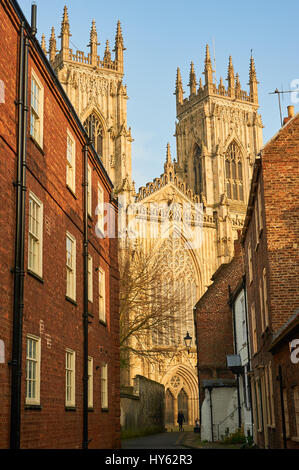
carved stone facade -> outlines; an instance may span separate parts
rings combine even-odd
[[[163,174],[139,189],[136,194],[131,178],[131,132],[127,125],[127,90],[123,83],[123,56],[124,46],[119,22],[115,40],[115,59],[112,60],[108,41],[103,58],[98,55],[98,39],[94,20],[90,35],[90,52],[87,56],[79,50],[74,54],[70,46],[70,32],[68,16],[65,7],[61,29],[61,49],[57,54],[54,28],[50,40],[49,57],[53,67],[87,130],[93,129],[94,144],[114,185],[117,193],[126,196],[126,205],[135,200],[142,215],[138,223],[145,232],[145,244],[150,250],[154,245],[158,256],[164,257],[166,269],[177,271],[174,288],[189,292],[188,301],[182,310],[179,328],[169,330],[169,344],[163,345],[177,352],[161,364],[151,364],[145,360],[137,359],[130,364],[130,381],[139,374],[164,384],[166,393],[166,420],[172,427],[176,422],[176,415],[179,408],[184,411],[187,422],[192,424],[199,415],[198,407],[197,364],[195,343],[188,355],[182,340],[188,330],[194,339],[192,315],[194,306],[210,284],[212,275],[221,264],[229,262],[233,255],[233,243],[244,222],[254,159],[262,145],[262,124],[258,109],[257,81],[253,57],[250,61],[249,93],[241,89],[239,77],[235,72],[230,57],[227,77],[228,87],[224,87],[222,78],[216,85],[209,49],[207,45],[204,71],[205,83],[197,83],[193,62],[190,71],[190,95],[185,100],[180,70],[177,71],[176,88],[177,121],[175,131],[177,143],[177,159],[172,161],[168,144]],[[176,208],[181,208],[186,204],[191,206],[191,228],[201,234],[201,243],[194,247],[186,246],[185,236],[171,238],[176,233],[180,233],[180,220],[176,218]],[[168,240],[164,232],[164,210],[173,221]],[[198,225],[192,220],[198,204],[202,204],[202,221]],[[149,231],[154,227],[160,235],[154,238]],[[152,336],[149,341],[160,341]],[[179,332],[173,339],[173,331]],[[45,42],[43,38],[42,46],[45,51]]]
[[[222,78],[218,87],[215,83],[209,49],[207,45],[204,74],[205,84],[200,81],[198,90],[193,62],[190,71],[190,97],[183,99],[183,88],[179,68],[177,74],[176,87],[177,117],[176,129],[177,149],[177,161],[172,161],[168,145],[164,172],[160,177],[140,188],[135,201],[147,208],[148,217],[154,204],[166,203],[168,207],[174,205],[182,206],[189,202],[194,212],[195,206],[202,202],[203,213],[202,224],[195,229],[201,231],[201,243],[193,249],[187,248],[183,237],[174,244],[172,256],[167,250],[169,242],[159,240],[157,244],[157,256],[161,256],[165,259],[166,271],[174,258],[173,272],[178,269],[178,286],[182,283],[185,289],[189,289],[189,303],[182,310],[182,320],[180,326],[169,331],[169,342],[173,342],[172,335],[180,334],[179,341],[175,341],[177,354],[170,359],[156,366],[138,360],[132,365],[131,374],[132,378],[138,373],[164,384],[166,393],[166,422],[169,426],[176,424],[177,411],[181,408],[188,423],[192,424],[199,415],[198,408],[197,362],[195,347],[187,354],[183,340],[187,331],[195,338],[190,321],[192,315],[194,303],[193,299],[199,300],[211,283],[211,277],[220,265],[229,262],[232,258],[237,231],[242,228],[245,217],[254,160],[262,145],[262,124],[258,109],[257,81],[254,62],[251,56],[249,80],[250,89],[249,94],[241,89],[239,78],[234,72],[231,58],[229,59],[228,76],[228,87],[224,88]],[[181,260],[189,266],[181,269]]]
[[[65,6],[61,28],[61,47],[59,53],[56,49],[56,40],[54,28],[52,30],[49,47],[49,59],[59,79],[71,101],[81,121],[86,124],[86,128],[90,133],[89,120],[91,115],[94,123],[93,130],[94,145],[115,187],[116,192],[121,191],[127,181],[131,190],[131,129],[127,127],[127,89],[123,82],[124,69],[123,64],[123,57],[124,45],[120,22],[118,22],[115,39],[114,60],[112,59],[108,40],[102,59],[98,54],[98,36],[94,20],[93,19],[90,35],[90,52],[87,56],[82,50],[74,53],[70,46],[70,28],[67,10]],[[43,39],[43,47],[45,52],[45,43]]]

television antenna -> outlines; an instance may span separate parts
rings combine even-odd
[[[279,91],[276,87],[276,90],[274,92],[270,93],[268,93],[272,95],[277,94],[278,98],[279,108],[280,114],[281,126],[283,126],[282,112],[281,105],[281,100],[280,95],[282,95],[286,93],[292,93],[296,92],[296,90],[286,91]]]

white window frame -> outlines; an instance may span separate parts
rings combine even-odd
[[[262,273],[263,279],[263,295],[264,309],[265,323],[265,327],[266,329],[269,325],[269,306],[268,302],[267,285],[267,273],[266,268],[264,268]]]
[[[40,378],[41,356],[41,338],[34,335],[28,334],[26,338],[26,377],[25,384],[26,382],[25,391],[25,404],[30,405],[40,405]],[[28,341],[31,341],[35,343],[35,357],[28,356]],[[35,371],[35,379],[31,380],[29,377],[29,363],[33,363]],[[35,382],[35,392],[34,396],[28,397],[29,387],[29,383]]]
[[[290,424],[288,406],[287,393],[287,389],[285,386],[283,389],[283,393],[284,411],[285,419],[286,433],[286,437],[289,438],[290,436]]]
[[[43,125],[44,103],[44,88],[40,80],[32,68],[31,73],[31,91],[30,114],[30,134],[42,149],[43,147]],[[33,83],[34,81],[39,91],[39,94],[37,106],[34,105],[34,98]],[[33,116],[36,121],[38,127],[34,126],[32,129],[32,120]]]
[[[41,278],[43,274],[43,262],[42,258],[43,248],[43,204],[30,190],[29,195],[29,208],[28,231],[28,269],[32,272],[36,274]],[[37,206],[36,207],[36,220],[38,224],[38,230],[32,230],[32,223],[31,218],[35,217],[32,211],[33,205]],[[33,263],[34,256],[33,258],[30,253],[33,253],[36,248],[35,258],[37,262]],[[30,203],[32,200],[32,206]]]
[[[92,170],[90,165],[88,163],[88,215],[91,216],[92,216]]]
[[[93,408],[93,358],[90,356],[88,356],[88,408]]]
[[[263,228],[263,224],[262,209],[262,204],[261,191],[261,187],[259,183],[258,190],[258,209],[259,225],[259,236]]]
[[[106,294],[105,296],[106,290],[106,276],[105,271],[101,268],[99,268],[99,320],[106,324],[107,320],[106,313]]]
[[[271,416],[271,426],[274,427],[275,427],[275,416],[274,397],[274,390],[273,381],[272,366],[272,362],[269,362],[268,366],[269,378],[270,397]]]
[[[101,408],[104,409],[108,409],[108,364],[106,363],[101,365]]]
[[[296,433],[295,437],[298,438],[299,438],[299,386],[295,386],[292,391],[293,393],[294,405],[295,417]]]
[[[258,203],[258,199],[256,199],[255,204],[254,212],[255,216],[255,221],[256,239],[256,247],[259,243],[259,236],[260,232],[259,223],[259,215],[258,210],[259,212]]]
[[[66,166],[66,183],[68,188],[75,194],[76,190],[76,144],[75,140],[73,136],[69,130],[67,130],[67,145]],[[69,154],[69,142],[72,144],[71,151]],[[71,160],[70,162],[69,156],[71,156]]]
[[[256,318],[255,303],[252,303],[251,308],[251,317],[252,335],[252,339],[253,353],[254,355],[257,351],[257,331]]]
[[[74,237],[68,232],[66,232],[66,296],[71,299],[75,301],[76,301],[76,241]],[[68,257],[67,242],[68,238],[71,242],[72,252],[71,251],[72,261],[72,265],[68,265]],[[69,277],[68,275],[69,272]]]
[[[253,281],[253,273],[252,256],[252,251],[251,242],[249,242],[248,247],[248,258],[249,276],[249,283],[251,284]]]
[[[89,302],[93,302],[93,262],[92,257],[89,253],[88,256],[88,300]]]
[[[264,303],[263,284],[263,280],[261,279],[259,279],[259,292],[260,308],[261,322],[262,332],[266,331],[265,330],[265,318]]]
[[[100,184],[98,184],[98,203],[96,211],[96,215],[98,216],[97,224],[97,228],[104,236],[104,190]]]
[[[68,407],[75,407],[75,372],[76,374],[75,368],[76,356],[75,351],[74,351],[70,349],[66,348],[65,353],[65,406]],[[68,361],[68,357],[72,358],[71,359],[71,363],[69,366]],[[70,394],[68,394],[68,389],[70,389]]]

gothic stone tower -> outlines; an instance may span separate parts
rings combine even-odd
[[[118,22],[115,39],[114,60],[112,60],[108,39],[103,57],[98,56],[99,41],[94,19],[90,33],[90,52],[87,56],[81,50],[74,53],[70,46],[70,27],[67,8],[64,7],[60,38],[61,42],[60,52],[56,50],[56,41],[54,27],[52,30],[49,45],[49,59],[57,75],[72,103],[79,117],[88,130],[92,129],[94,146],[102,160],[117,192],[125,189],[130,190],[131,180],[131,130],[127,128],[127,89],[123,83],[124,67],[124,59],[123,55],[124,47],[120,22]],[[46,47],[45,40],[43,35],[42,46],[46,53]]]
[[[166,392],[166,423],[172,427],[176,422],[177,409],[183,409],[188,423],[192,424],[198,415],[198,384],[196,374],[197,355],[194,343],[188,355],[182,339],[187,331],[194,337],[192,322],[192,308],[203,295],[210,284],[212,276],[221,264],[230,262],[234,252],[234,240],[244,223],[248,198],[253,162],[262,145],[262,124],[258,109],[257,81],[253,57],[250,62],[250,90],[249,94],[241,89],[239,78],[234,72],[231,58],[229,59],[228,80],[228,88],[224,87],[222,79],[217,87],[214,80],[209,48],[207,46],[205,64],[205,86],[200,79],[198,90],[193,63],[191,67],[189,86],[191,95],[184,100],[182,83],[179,68],[177,74],[176,88],[177,118],[176,130],[177,146],[177,161],[172,160],[168,145],[164,171],[161,176],[141,187],[135,197],[137,203],[143,206],[143,214],[150,214],[151,207],[161,204],[181,206],[189,201],[192,209],[201,201],[203,205],[203,224],[198,229],[202,234],[202,243],[195,248],[187,249],[184,238],[153,239],[152,243],[157,247],[158,256],[165,260],[165,274],[170,267],[176,275],[174,282],[174,291],[185,293],[189,300],[181,307],[180,318],[177,324],[172,323],[166,338],[159,339],[153,334],[152,341],[153,345],[177,353],[172,359],[163,357],[158,366],[148,363],[136,360],[131,364],[131,378],[138,374],[144,375],[163,384]],[[157,224],[162,222],[158,211]]]
[[[221,255],[225,250],[226,239],[225,227],[221,227],[221,223],[228,215],[233,225],[238,228],[239,222],[244,219],[248,199],[253,162],[262,145],[262,125],[261,118],[258,112],[258,101],[257,80],[254,61],[251,56],[250,64],[249,83],[250,89],[249,94],[241,89],[239,74],[235,75],[231,57],[229,59],[228,73],[227,77],[228,87],[224,85],[221,77],[218,87],[215,82],[209,48],[207,44],[204,71],[205,83],[200,79],[198,89],[193,63],[191,63],[190,77],[189,81],[190,93],[188,98],[183,98],[183,88],[179,67],[177,71],[176,88],[175,92],[176,98],[177,120],[176,128],[177,154],[176,173],[200,196],[206,212],[217,220],[218,230],[218,244],[220,261],[226,261]]]

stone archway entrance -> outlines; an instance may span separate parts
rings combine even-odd
[[[162,382],[165,387],[166,392],[165,395],[165,424],[169,426],[177,426],[177,415],[179,410],[182,410],[185,418],[185,424],[192,425],[199,414],[198,409],[199,404],[198,399],[198,391],[197,378],[191,368],[181,363],[170,368],[169,369],[162,379]]]

